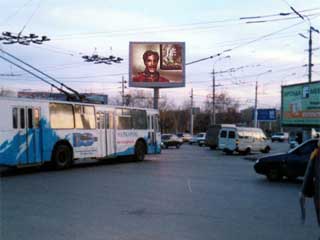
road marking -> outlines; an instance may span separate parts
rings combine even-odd
[[[191,193],[192,193],[191,184],[191,182],[188,178],[187,182],[188,188],[190,192]]]

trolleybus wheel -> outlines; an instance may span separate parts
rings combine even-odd
[[[142,141],[138,141],[135,146],[135,150],[134,159],[137,161],[142,161],[144,160],[146,151],[144,143]]]
[[[72,154],[71,150],[67,145],[61,144],[56,146],[53,155],[53,162],[55,166],[56,169],[62,169],[70,167],[72,164]]]

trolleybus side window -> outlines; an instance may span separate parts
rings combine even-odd
[[[104,129],[105,127],[104,113],[100,112],[99,112],[96,114],[97,118],[96,116],[97,124],[97,128],[100,129]]]
[[[109,114],[108,112],[108,117],[105,119],[108,119],[108,123],[107,121],[108,125],[107,128],[109,129],[113,129],[114,127],[114,123],[113,118],[114,114],[110,112]]]
[[[51,128],[58,129],[69,129],[74,128],[74,122],[73,107],[71,104],[51,103],[49,104],[50,114],[50,118]]]
[[[40,123],[39,125],[40,119],[40,110],[36,108],[32,110],[34,110],[34,117],[33,115],[34,119],[34,128],[39,128]]]
[[[131,111],[132,121],[132,127],[135,129],[147,129],[147,116],[146,111],[142,110],[135,109],[137,110],[132,109]]]
[[[117,129],[132,129],[132,123],[130,111],[129,109],[117,109],[117,119],[116,123]]]
[[[27,127],[31,129],[33,128],[33,113],[32,108],[28,108],[27,111],[28,115],[27,124],[28,126]]]
[[[75,127],[78,129],[94,129],[96,128],[95,123],[95,111],[93,106],[87,106],[79,105],[75,105]]]
[[[25,109],[24,108],[20,108],[20,128],[23,129],[25,128]]]
[[[13,108],[12,111],[12,120],[13,128],[16,129],[18,128],[18,110],[17,108]]]

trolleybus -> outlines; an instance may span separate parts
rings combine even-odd
[[[17,98],[7,97],[0,97],[0,165],[20,167],[26,166],[39,165],[49,162],[53,163],[57,169],[70,167],[75,160],[84,158],[95,159],[113,158],[119,156],[132,156],[138,161],[144,160],[145,154],[151,154],[160,153],[161,134],[159,128],[159,118],[158,111],[154,109],[148,109],[85,103],[79,102]]]

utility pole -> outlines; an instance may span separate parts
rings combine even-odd
[[[159,88],[154,88],[154,102],[153,100],[154,109],[158,109],[159,103]]]
[[[191,90],[191,94],[190,99],[191,97],[191,102],[190,117],[190,134],[193,135],[193,87]]]
[[[308,70],[308,81],[311,82],[312,80],[312,26],[310,26],[309,31],[309,52],[308,50],[309,54],[308,59],[309,59]]]
[[[320,34],[320,31],[312,26],[311,22],[308,16],[306,15],[302,15],[295,9],[291,6],[290,5],[290,9],[304,21],[307,19],[309,26],[309,47],[308,54],[309,52],[308,61],[308,81],[311,82],[312,80],[312,31],[314,31]],[[305,38],[307,38],[302,34],[298,34],[301,36]]]
[[[257,121],[258,117],[257,114],[258,116],[257,111],[257,103],[258,87],[258,81],[256,81],[255,92],[255,100],[254,115],[254,126],[256,129],[257,125]]]
[[[216,118],[215,114],[216,110],[215,101],[215,71],[213,66],[213,73],[212,71],[213,76],[212,83],[213,83],[212,92],[212,119],[211,124],[215,125],[216,123]]]
[[[124,89],[126,88],[125,83],[128,82],[124,80],[124,76],[122,76],[122,82],[121,80],[122,88],[121,94],[122,98],[122,104],[124,107],[125,103],[125,96]]]

